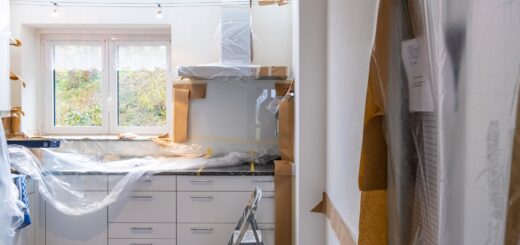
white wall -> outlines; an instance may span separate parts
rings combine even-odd
[[[42,27],[48,28],[54,26],[67,27],[63,25],[76,26],[80,25],[99,28],[125,25],[125,27],[161,24],[171,26],[172,46],[172,57],[173,75],[177,74],[175,67],[179,65],[195,65],[219,62],[220,39],[218,32],[220,17],[220,6],[163,8],[163,19],[155,19],[156,8],[86,7],[59,7],[60,16],[56,18],[51,17],[52,8],[47,6],[32,6],[12,4],[11,8],[12,16],[12,30],[13,36],[22,38],[25,45],[19,50],[14,51],[11,57],[12,68],[26,78],[29,88],[21,89],[19,85],[12,88],[12,106],[23,105],[24,109],[31,112],[22,123],[23,131],[34,131],[41,124],[36,114],[39,109],[32,107],[40,102],[40,92],[39,85],[42,81],[39,72],[39,44],[37,30]],[[255,64],[292,66],[292,38],[291,34],[292,24],[292,10],[290,5],[282,7],[275,6],[253,7],[253,29],[256,37],[255,44]]]
[[[327,121],[326,127],[327,131],[327,155],[326,190],[339,213],[357,239],[359,231],[360,193],[358,186],[358,178],[363,126],[365,101],[368,77],[370,56],[373,43],[377,13],[378,0],[328,0],[327,27],[327,88],[326,101]],[[327,244],[335,244],[336,241],[331,241]],[[333,231],[327,230],[328,235]]]
[[[326,59],[326,1],[308,0],[301,0],[294,3],[295,23],[294,44],[295,56],[294,60],[296,84],[296,102],[295,133],[296,137],[295,142],[296,186],[296,245],[312,245],[325,244],[325,219],[323,215],[309,212],[322,198],[322,194],[325,190],[325,170],[326,166],[325,151],[325,125],[326,115],[325,111]]]

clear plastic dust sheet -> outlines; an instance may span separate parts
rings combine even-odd
[[[393,18],[388,78],[382,78],[381,88],[385,89],[386,135],[389,149],[388,186],[389,244],[504,244],[513,138],[520,77],[520,0],[497,1],[485,0],[394,0],[392,6]]]

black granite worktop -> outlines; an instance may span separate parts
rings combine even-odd
[[[162,172],[155,175],[191,175],[212,176],[273,176],[275,171],[274,167],[274,163],[262,164],[255,164],[253,168],[252,168],[250,163],[237,166],[226,167],[212,168],[204,168],[197,170],[179,170],[168,172]]]
[[[235,166],[226,167],[210,168],[203,168],[195,170],[161,170],[153,175],[172,175],[195,176],[274,176],[275,169],[273,164],[275,163],[271,162],[267,164],[254,164],[253,168],[250,163],[246,163],[241,165]],[[56,171],[62,175],[97,175],[101,174],[114,175],[121,175],[126,173],[124,172],[119,172],[115,171],[113,172],[81,171],[67,170],[65,171]]]

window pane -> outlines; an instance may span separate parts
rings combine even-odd
[[[166,91],[168,70],[167,67],[167,46],[119,46],[118,49],[118,113],[118,126],[162,126],[166,125]]]
[[[86,46],[58,45],[54,47],[54,106],[55,126],[102,126],[102,69],[103,63],[102,46]]]

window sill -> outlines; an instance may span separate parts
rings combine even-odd
[[[44,135],[46,136],[41,136],[41,138],[64,139],[62,140],[81,141],[152,141],[158,137],[156,136],[138,136],[137,138],[129,139],[124,138],[120,138],[116,135]]]

